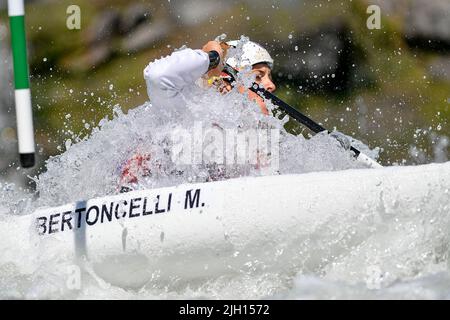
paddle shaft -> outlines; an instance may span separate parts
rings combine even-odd
[[[266,99],[270,100],[284,111],[290,116],[308,128],[315,133],[326,131],[329,133],[331,132],[329,131],[319,124],[313,120],[303,114],[273,94],[268,91],[264,89],[259,87],[256,83],[249,89],[258,94],[261,93]],[[355,153],[355,157],[359,156],[361,152],[352,146],[349,149]]]
[[[257,94],[262,95],[264,98],[272,101],[272,103],[276,105],[284,111],[291,117],[308,128],[315,133],[326,131],[329,133],[331,132],[322,126],[302,113],[279,98],[275,95],[261,87],[257,84],[253,83],[252,87],[248,88]],[[361,162],[372,168],[377,168],[382,167],[381,165],[351,145],[350,150],[353,152],[356,159]],[[237,71],[230,66],[226,64],[224,70],[235,82],[237,75]]]

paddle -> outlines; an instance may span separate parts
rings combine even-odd
[[[331,132],[305,115],[276,96],[263,88],[259,87],[259,84],[253,83],[252,87],[248,88],[259,95],[263,96],[264,98],[272,101],[272,103],[280,108],[284,111],[291,117],[308,128],[315,133],[326,131],[331,134]],[[382,166],[374,160],[369,157],[357,149],[351,145],[350,150],[354,153],[354,157],[360,162],[371,168],[381,168]],[[223,71],[227,73],[231,78],[232,81],[236,79],[237,75],[237,71],[233,68],[227,64],[226,64]]]

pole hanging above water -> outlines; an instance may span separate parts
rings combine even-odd
[[[14,73],[15,97],[15,103],[17,124],[18,146],[21,166],[25,168],[33,167],[35,163],[35,149],[31,95],[29,83],[29,78],[25,30],[24,11],[24,0],[8,0],[8,13],[10,21],[11,37]]]

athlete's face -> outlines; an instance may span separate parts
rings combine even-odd
[[[273,82],[271,73],[271,69],[269,67],[266,63],[260,63],[253,65],[251,73],[256,74],[255,81],[258,85],[262,84],[266,90],[270,92],[274,92],[276,90],[276,86]],[[222,93],[226,93],[232,90],[232,86],[227,82],[226,82],[218,89]],[[244,89],[240,88],[240,92]]]
[[[265,63],[259,63],[254,65],[253,64],[252,73],[256,73],[256,77],[255,82],[258,84],[262,84],[265,89],[270,92],[274,92],[276,89],[276,87],[272,80],[271,71],[270,67]]]

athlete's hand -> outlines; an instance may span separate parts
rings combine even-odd
[[[224,61],[226,53],[226,47],[222,46],[220,42],[216,41],[210,41],[204,45],[202,49],[204,52],[208,53],[209,51],[213,51],[213,50],[218,52],[220,57],[220,62],[218,66],[208,72],[208,77],[216,76],[220,76],[221,72],[223,69],[225,61]]]

